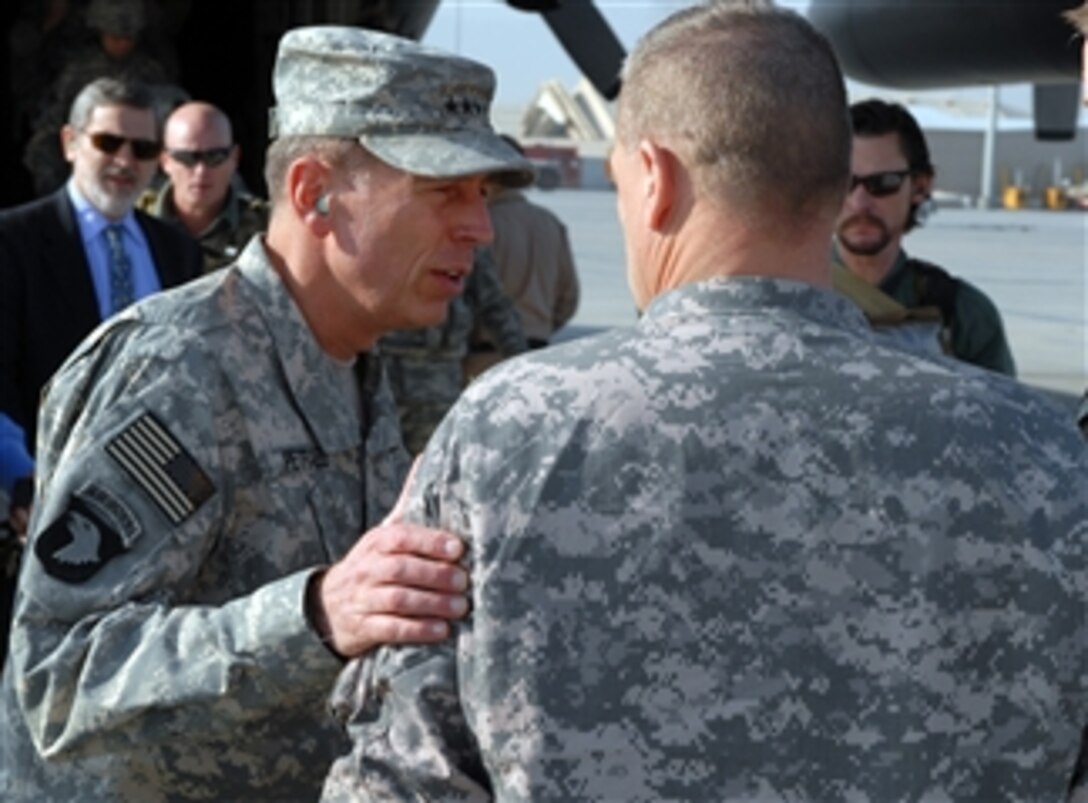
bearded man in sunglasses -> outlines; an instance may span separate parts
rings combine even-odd
[[[908,256],[901,245],[902,238],[921,223],[919,209],[930,197],[935,171],[931,163],[925,138],[915,119],[905,107],[876,99],[852,104],[850,111],[853,126],[852,173],[851,188],[836,226],[837,255],[847,269],[909,309],[936,307],[942,316],[944,349],[959,359],[998,372],[1015,376],[1015,366],[997,307],[980,289],[934,265]]]
[[[234,260],[252,236],[267,229],[269,209],[267,202],[249,193],[236,173],[241,149],[234,143],[231,123],[226,114],[212,104],[201,102],[189,102],[171,112],[164,129],[164,148],[159,164],[169,180],[158,190],[146,192],[139,206],[151,214],[174,223],[198,240],[204,253],[204,271],[208,272],[225,266]]]
[[[92,81],[77,95],[61,133],[62,148],[73,172],[65,186],[44,198],[0,212],[0,410],[25,431],[29,450],[34,450],[38,401],[46,382],[75,346],[96,326],[129,303],[200,275],[201,253],[193,238],[133,208],[154,174],[161,147],[157,137],[152,96],[144,86],[105,78]]]

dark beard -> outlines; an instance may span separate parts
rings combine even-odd
[[[892,241],[892,236],[883,221],[871,216],[862,214],[853,216],[843,221],[839,226],[836,233],[839,246],[850,253],[860,256],[873,256],[884,250]],[[882,236],[873,242],[862,245],[851,242],[844,233],[852,223],[863,221],[881,230]]]

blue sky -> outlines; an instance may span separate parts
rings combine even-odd
[[[536,14],[518,11],[501,0],[442,0],[423,42],[488,63],[498,74],[497,104],[507,106],[521,106],[530,102],[542,81],[555,78],[570,89],[581,78],[580,74],[543,20]],[[601,10],[623,45],[629,49],[643,33],[674,10],[690,4],[689,0],[597,0],[596,4]],[[985,115],[963,116],[936,111],[949,97],[986,102],[989,92],[985,87],[967,90],[945,90],[913,93],[906,101],[925,126],[932,118],[944,126],[978,128],[985,124]],[[1001,121],[1002,127],[1030,127],[1031,89],[1026,85],[1008,85],[1001,88],[1001,105],[1011,113]],[[853,98],[887,95],[887,91],[850,83]],[[804,13],[809,0],[779,3]],[[1088,114],[1081,113],[1082,126],[1088,121]]]
[[[554,78],[569,87],[579,80],[580,74],[544,21],[537,14],[518,11],[501,0],[442,0],[423,42],[488,63],[498,74],[497,102],[503,105],[520,105],[530,101],[541,82]],[[639,36],[676,9],[691,4],[685,0],[597,0],[597,5],[624,46],[630,49]],[[806,1],[794,7],[808,6]]]

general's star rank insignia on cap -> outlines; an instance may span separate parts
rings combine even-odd
[[[144,413],[126,428],[106,446],[106,450],[111,456],[152,500],[173,525],[178,525],[192,514],[215,493],[215,487],[197,463],[174,437],[152,413]]]

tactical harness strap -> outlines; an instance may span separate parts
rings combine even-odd
[[[959,281],[942,268],[930,263],[913,258],[908,258],[906,268],[912,275],[918,307],[936,307],[940,312],[942,323],[941,339],[943,348],[946,353],[952,354],[952,332],[955,325],[955,312]]]

